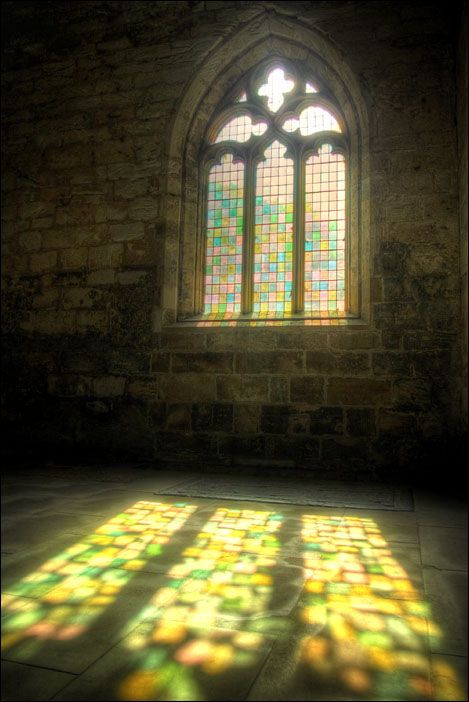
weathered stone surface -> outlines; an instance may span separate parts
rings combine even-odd
[[[173,372],[189,372],[222,373],[231,372],[233,367],[233,355],[228,353],[203,352],[201,353],[171,353],[171,367]]]
[[[93,390],[93,394],[99,397],[117,397],[123,395],[125,390],[126,380],[124,377],[112,376],[102,376],[104,377],[95,378],[92,384]]]
[[[267,376],[243,375],[235,375],[231,376],[217,376],[217,397],[221,400],[227,400],[232,402],[241,401],[267,401],[269,392],[269,380]]]
[[[266,433],[281,434],[287,433],[289,424],[290,406],[263,406],[261,409],[261,417],[260,422],[261,430]]]
[[[346,410],[346,421],[347,433],[351,436],[373,436],[376,431],[376,422],[375,417],[376,411],[371,408],[355,408]]]
[[[326,403],[344,405],[367,405],[378,406],[382,404],[386,405],[390,402],[391,396],[391,383],[385,380],[371,379],[343,378],[331,378],[328,382],[326,397]]]
[[[259,433],[260,415],[261,409],[259,405],[255,404],[243,404],[235,406],[234,421],[234,431],[240,434],[251,433]]]
[[[191,424],[191,404],[177,403],[175,404],[168,404],[167,408],[166,423],[166,428],[169,430],[181,430],[186,431],[190,430]]]
[[[294,373],[303,369],[303,353],[296,351],[278,351],[280,352],[250,353],[237,353],[235,359],[235,370],[239,373]]]
[[[160,379],[160,388],[159,393],[161,399],[170,402],[182,401],[187,403],[192,402],[216,400],[216,381],[214,375],[187,373],[181,374],[171,374],[163,375]]]
[[[342,408],[336,407],[322,407],[309,413],[310,423],[310,433],[316,435],[331,434],[343,434],[343,412]]]
[[[324,388],[325,382],[322,377],[306,376],[296,376],[291,378],[290,385],[290,393],[291,401],[294,402],[303,403],[311,405],[322,403],[324,398]]]

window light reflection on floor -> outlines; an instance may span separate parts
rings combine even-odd
[[[120,698],[127,700],[152,700],[163,694],[165,699],[205,699],[201,685],[196,681],[196,672],[204,679],[211,678],[211,694],[216,694],[215,678],[249,668],[258,663],[259,653],[265,650],[263,635],[256,631],[256,616],[266,614],[272,597],[273,576],[271,572],[280,549],[277,533],[282,524],[282,516],[275,512],[219,508],[197,536],[193,544],[183,552],[183,560],[168,571],[165,586],[159,589],[139,618],[143,622],[128,638],[129,647],[137,652],[138,665],[120,685]],[[138,620],[130,625],[131,632]]]
[[[149,559],[159,555],[176,531],[180,529],[197,507],[180,502],[172,504],[144,501],[139,501],[127,510],[117,515],[99,528],[92,534],[45,563],[36,571],[23,579],[2,595],[2,651],[24,643],[23,651],[16,651],[19,655],[34,651],[40,641],[46,639],[67,640],[83,634],[94,620],[107,608],[111,606],[119,593],[137,571],[141,570]]]
[[[217,508],[194,539],[183,527],[198,506],[183,502],[167,503],[139,501],[17,583],[2,598],[2,647],[19,660],[27,660],[54,639],[66,647],[69,640],[84,640],[91,623],[115,605],[116,598],[151,558],[157,557],[179,529],[184,549],[169,567],[162,585],[122,631],[126,662],[116,671],[114,695],[123,700],[152,699],[207,700],[224,698],[229,687],[247,685],[246,692],[266,659],[274,640],[286,650],[285,670],[291,670],[291,676],[280,675],[286,696],[312,690],[331,699],[459,700],[465,698],[454,671],[446,661],[436,658],[430,670],[430,650],[441,641],[442,633],[432,620],[430,607],[393,553],[376,522],[368,518],[308,514],[287,518],[277,511],[240,508],[232,502]],[[278,617],[272,602],[285,585],[283,568],[298,556],[303,567],[295,566],[300,577],[292,583],[296,607]],[[292,534],[301,537],[301,550],[291,554],[286,544]],[[269,624],[277,618],[275,632]]]

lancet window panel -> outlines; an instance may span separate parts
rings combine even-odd
[[[348,188],[349,170],[347,129],[339,107],[323,85],[288,62],[274,62],[263,66],[249,75],[226,101],[210,125],[202,152],[203,184],[201,227],[203,234],[200,268],[203,272],[197,305],[199,311],[206,319],[255,319],[326,318],[347,316],[347,265],[349,228],[348,215]]]

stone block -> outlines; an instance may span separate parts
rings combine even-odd
[[[167,404],[166,427],[169,430],[176,430],[189,431],[191,427],[191,405],[183,403]]]
[[[415,433],[417,422],[414,415],[385,410],[380,410],[378,414],[378,428],[380,435],[393,435],[402,436]]]
[[[330,373],[334,371],[335,365],[335,360],[333,354],[328,351],[306,351],[306,369],[308,372],[321,373]]]
[[[170,373],[172,374],[162,375],[160,379],[160,399],[170,402],[201,402],[215,400],[217,395],[215,376],[210,374],[194,373],[186,373],[178,374]]]
[[[210,430],[212,427],[212,403],[196,403],[192,405],[191,424],[192,430],[197,432]]]
[[[44,290],[39,294],[35,295],[33,300],[32,307],[35,309],[39,309],[56,308],[58,304],[59,296],[59,289],[49,288]]]
[[[124,248],[122,244],[114,243],[116,244],[107,244],[102,246],[92,247],[89,250],[89,254],[88,265],[91,270],[102,269],[108,270],[120,267],[122,263]]]
[[[357,331],[347,330],[343,330],[329,333],[329,341],[331,349],[344,350],[365,350],[378,348],[380,344],[380,337],[377,332],[363,331]]]
[[[270,389],[269,394],[270,400],[273,402],[277,402],[284,403],[289,401],[289,385],[288,378],[279,376],[273,376],[270,378],[269,385]]]
[[[116,275],[116,271],[112,269],[106,269],[104,270],[97,270],[89,273],[87,277],[86,282],[89,286],[111,286],[115,281]],[[90,251],[90,257],[91,255],[91,249]]]
[[[236,354],[235,364],[236,372],[243,373],[294,373],[303,370],[303,353],[300,351],[288,351],[268,352],[261,353],[252,352]]]
[[[217,398],[220,400],[233,402],[240,401],[267,401],[269,393],[269,380],[267,376],[231,375],[233,376],[218,376],[216,381],[217,389]]]
[[[259,433],[260,417],[261,409],[259,405],[255,404],[234,405],[234,429],[238,434],[255,433]]]
[[[372,408],[355,408],[346,410],[346,421],[347,433],[351,436],[373,436],[376,432],[376,422],[375,415],[376,411]]]
[[[206,335],[197,331],[189,330],[185,332],[173,332],[161,333],[159,336],[159,348],[166,350],[189,351],[201,351],[206,349]]]
[[[396,376],[413,376],[413,354],[408,352],[396,351],[394,352],[375,352],[372,356],[372,367],[375,375]]]
[[[92,384],[92,393],[97,397],[118,397],[124,395],[126,384],[126,378],[117,376],[101,376],[103,377],[94,378]]]
[[[49,394],[64,397],[82,397],[91,395],[92,379],[89,377],[81,375],[67,374],[63,374],[59,375],[49,375],[47,379],[47,390]]]
[[[76,313],[67,311],[55,310],[44,310],[40,309],[31,314],[27,319],[20,323],[20,327],[26,331],[37,332],[43,334],[49,334],[56,335],[73,333],[76,329]]]
[[[309,434],[310,430],[310,415],[306,412],[298,412],[293,409],[288,418],[288,427],[287,434]]]
[[[212,408],[212,427],[214,431],[232,432],[233,428],[233,405],[226,403],[215,403]]]
[[[290,406],[286,405],[281,406],[275,405],[266,405],[261,408],[260,426],[263,433],[286,434],[289,427]]]
[[[134,180],[128,179],[118,180],[114,182],[114,190],[116,198],[133,199],[139,196],[145,195],[149,191],[150,185],[149,178],[141,178]]]
[[[412,378],[398,379],[394,382],[393,389],[393,405],[397,410],[406,411],[413,411],[418,412],[430,408],[434,397],[433,382],[431,378]]]
[[[328,348],[328,336],[324,329],[318,328],[313,330],[304,328],[299,331],[295,332],[283,330],[277,332],[276,337],[276,346],[280,349],[292,349],[297,350],[301,349],[310,350],[320,350]]]
[[[170,368],[170,353],[160,352],[154,351],[151,356],[151,373],[162,372],[168,372]]]
[[[378,406],[384,404],[388,404],[391,400],[391,381],[378,379],[352,378],[331,378],[328,382],[326,397],[327,404],[336,405],[355,405]]]
[[[127,242],[143,238],[144,234],[144,225],[140,222],[131,222],[133,223],[111,224],[109,227],[111,237],[114,242]]]
[[[148,266],[153,263],[152,256],[153,245],[152,238],[147,234],[143,239],[135,241],[128,242],[125,244],[124,255],[124,266],[140,266],[144,265]]]
[[[290,385],[290,393],[291,401],[297,403],[302,403],[312,405],[321,404],[324,400],[324,380],[322,377],[308,376],[296,376],[291,378]]]
[[[88,256],[88,249],[83,247],[84,248],[73,248],[60,250],[60,264],[62,269],[66,269],[73,270],[85,268],[87,266]]]
[[[127,390],[127,394],[132,397],[143,399],[147,402],[153,400],[158,399],[158,382],[153,378],[146,378],[142,379],[134,380],[128,382]]]
[[[106,333],[108,329],[108,317],[106,311],[83,310],[79,310],[76,319],[77,329],[81,332],[95,332]]]
[[[339,407],[322,407],[309,413],[310,423],[310,433],[314,435],[335,435],[343,433],[343,409]]]
[[[147,270],[126,270],[117,272],[117,282],[121,285],[137,285],[143,282],[147,278],[149,274]]]
[[[31,273],[40,273],[52,270],[57,267],[57,251],[46,251],[48,252],[35,253],[31,254],[30,259],[29,265]]]
[[[80,288],[70,287],[65,289],[62,294],[62,305],[64,309],[80,309],[85,308],[89,309],[96,306],[98,303],[98,297],[95,290],[92,288]]]
[[[150,198],[140,198],[132,201],[128,206],[128,215],[130,219],[136,222],[154,222],[158,219],[159,213],[159,200],[155,196]]]
[[[220,352],[202,352],[198,353],[171,353],[171,365],[172,371],[177,373],[186,372],[223,373],[228,373],[232,372],[233,366],[233,354]]]
[[[18,244],[21,250],[27,252],[34,251],[38,251],[42,246],[42,236],[41,232],[37,231],[27,231],[19,234],[18,237]]]
[[[370,368],[370,357],[368,353],[361,353],[347,352],[349,353],[335,354],[334,357],[334,372],[343,375],[356,375],[367,373]]]

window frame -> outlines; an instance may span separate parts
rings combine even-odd
[[[196,259],[195,264],[194,295],[195,308],[193,318],[207,320],[212,318],[210,314],[204,314],[204,279],[207,224],[208,181],[211,168],[219,163],[222,155],[231,154],[235,162],[241,160],[244,164],[242,276],[240,313],[223,319],[234,321],[274,321],[278,323],[302,320],[354,319],[358,316],[351,303],[352,268],[351,223],[352,173],[349,132],[342,110],[322,80],[293,60],[281,57],[266,59],[243,75],[220,103],[206,130],[199,154],[199,174]],[[305,226],[305,182],[306,162],[323,144],[331,144],[333,152],[343,155],[345,170],[345,284],[344,313],[304,312]],[[286,148],[285,157],[292,159],[294,168],[294,219],[293,234],[292,311],[282,316],[261,315],[253,311],[256,176],[258,165],[265,159],[264,152],[273,141],[280,141]],[[303,135],[297,130],[289,132],[280,127],[290,117],[297,117],[308,106],[322,107],[334,116],[341,129],[341,133],[330,130],[311,135]],[[214,142],[215,137],[227,122],[243,114],[250,115],[253,125],[266,120],[269,126],[262,135],[250,137],[246,142],[226,141]],[[284,94],[284,103],[274,112],[267,107],[266,98],[258,95],[258,90],[273,69],[282,68],[286,78],[296,81],[293,90]],[[314,84],[318,92],[306,93],[306,83]],[[247,101],[235,102],[245,91],[248,97]]]

